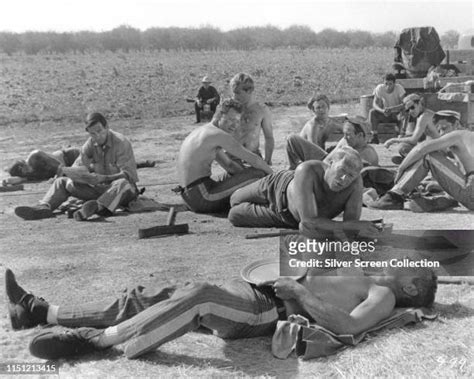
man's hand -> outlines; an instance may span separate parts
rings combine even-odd
[[[282,278],[277,279],[273,285],[274,290],[276,296],[283,300],[288,300],[296,298],[299,290],[305,289],[299,283],[294,280],[290,278]]]
[[[383,112],[385,116],[389,116],[392,112],[390,109],[386,108],[385,108]]]
[[[104,183],[107,181],[107,176],[105,175],[93,173],[94,174],[90,174],[87,179],[88,184],[92,185],[94,186],[99,184]]]
[[[272,164],[272,163],[271,159],[265,159],[265,161],[270,167]]]
[[[384,145],[385,148],[389,149],[391,145],[392,145],[398,142],[398,139],[396,138],[391,138],[385,142]]]
[[[381,232],[379,228],[373,223],[370,221],[356,221],[355,228],[359,231],[358,236],[360,237],[371,238],[375,238],[379,236],[380,236]]]

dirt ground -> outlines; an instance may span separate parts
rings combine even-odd
[[[105,220],[79,223],[62,215],[46,220],[26,222],[16,217],[13,212],[14,206],[34,204],[41,198],[50,184],[44,182],[26,184],[24,191],[0,194],[0,233],[1,265],[12,269],[25,287],[55,304],[76,303],[116,296],[122,289],[139,283],[146,286],[206,280],[220,284],[230,276],[238,276],[243,265],[253,260],[275,255],[278,250],[278,238],[251,240],[245,239],[245,234],[271,231],[231,227],[226,218],[195,214],[188,211],[178,213],[176,223],[189,223],[189,235],[138,240],[138,229],[165,224],[167,211],[118,215]],[[335,375],[362,374],[364,369],[336,369],[365,350],[355,350],[350,356],[334,357],[303,364],[294,359],[281,361],[271,358],[269,338],[226,342],[208,335],[192,333],[164,346],[140,361],[127,361],[118,349],[99,354],[99,360],[90,357],[60,363],[64,375],[89,375],[140,376],[147,375],[192,376],[304,376],[321,369],[328,361],[335,365],[327,373]],[[145,195],[167,206],[182,204],[181,198],[170,190],[176,185],[175,162],[180,143],[193,128],[193,115],[155,120],[129,119],[109,122],[112,128],[131,138],[137,159],[155,159],[158,163],[156,167],[139,170],[140,186],[146,188]],[[70,145],[79,147],[87,137],[82,124],[65,124],[49,122],[2,126],[0,132],[0,163],[4,166],[16,158],[26,156],[34,147],[49,151]],[[437,229],[474,229],[474,214],[461,206],[450,211],[433,214],[417,214],[407,210],[385,212],[363,208],[362,219],[382,219],[393,224],[394,230]],[[40,362],[28,355],[27,343],[38,329],[15,332],[10,327],[5,304],[2,297],[0,327],[1,362]],[[297,131],[310,115],[304,107],[272,109],[276,143],[273,164],[278,170],[287,166],[284,148],[286,135]],[[470,286],[440,286],[439,293],[446,306],[457,303],[460,308],[454,312],[457,326],[471,334],[474,299]],[[395,372],[396,362],[389,362],[383,369],[371,371],[372,375],[387,375]],[[377,149],[383,165],[391,165],[389,152],[379,145]],[[331,113],[357,112],[357,105],[331,108]],[[447,371],[450,375],[467,374],[459,371]],[[469,344],[461,354],[469,354]]]

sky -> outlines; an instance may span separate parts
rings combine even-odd
[[[2,6],[0,14],[0,31],[23,32],[28,30],[37,31],[107,31],[121,25],[127,25],[143,30],[152,27],[195,27],[210,25],[226,31],[240,27],[273,25],[283,28],[293,25],[307,25],[316,32],[326,28],[332,28],[339,31],[362,30],[377,33],[388,31],[397,32],[406,27],[419,26],[434,26],[440,34],[452,29],[462,33],[474,29],[474,1],[425,0],[407,1],[385,0],[372,1],[356,0],[224,0],[48,0],[7,0]]]

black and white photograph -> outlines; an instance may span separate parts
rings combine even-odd
[[[177,0],[17,0],[4,3],[0,15],[0,231],[0,377],[146,377],[171,378],[236,377],[304,378],[309,377],[473,377],[474,265],[474,5],[473,1],[321,0],[242,0],[238,2]]]

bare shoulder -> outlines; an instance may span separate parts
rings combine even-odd
[[[302,129],[302,132],[310,132],[313,128],[317,126],[315,121],[315,117],[313,117],[305,123]]]
[[[269,109],[266,105],[259,102],[254,102],[248,106],[248,110],[254,113],[258,113],[264,116],[271,113]]]
[[[425,122],[426,123],[431,122],[434,115],[434,113],[433,111],[429,109],[425,109],[425,110],[422,114],[419,119],[421,122]]]
[[[455,130],[440,137],[441,139],[446,140],[452,141],[454,143],[467,143],[472,144],[474,141],[474,132],[469,130]]]
[[[389,287],[385,286],[378,285],[374,283],[370,286],[368,294],[368,298],[370,298],[377,301],[385,301],[389,303],[393,303],[393,307],[395,304],[395,295],[394,293]]]

